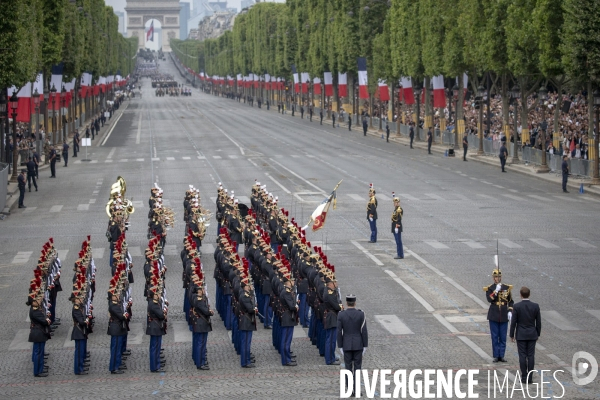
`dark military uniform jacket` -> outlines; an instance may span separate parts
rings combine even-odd
[[[514,302],[512,298],[512,285],[506,285],[501,283],[501,289],[496,295],[495,290],[497,284],[493,284],[485,288],[486,292],[486,298],[490,305],[488,312],[487,319],[491,321],[503,323],[504,322],[508,322],[508,312],[512,310]]]
[[[113,336],[122,336],[126,334],[127,330],[125,324],[125,319],[122,304],[116,301],[109,300],[109,324],[107,334]]]
[[[46,342],[50,337],[50,331],[48,322],[44,313],[43,308],[30,306],[29,318],[31,322],[30,327],[29,342],[37,343],[42,342]]]
[[[255,305],[253,296],[248,292],[244,292],[240,296],[238,300],[240,309],[239,312],[239,330],[244,331],[256,331],[256,326]]]
[[[211,317],[206,296],[204,296],[198,300],[198,296],[194,295],[191,304],[192,304],[191,321],[193,328],[193,332],[198,333],[204,333],[212,331],[212,326],[210,318]]]
[[[164,324],[165,317],[164,313],[160,305],[152,299],[148,299],[147,314],[148,312],[148,322],[146,332],[147,335],[156,336],[161,336],[167,334],[164,328]]]
[[[280,302],[282,310],[281,319],[281,327],[292,327],[298,324],[296,319],[297,313],[296,303],[293,291],[289,288],[284,288],[280,294]]]
[[[82,309],[80,305],[74,304],[72,308],[73,328],[71,336],[71,340],[82,340],[87,339],[88,332],[88,328],[84,314]]]
[[[397,225],[399,225],[398,230],[399,233],[403,232],[402,218],[403,216],[403,209],[399,206],[397,206],[394,210],[391,219],[391,233],[395,233],[396,224]]]
[[[373,220],[377,220],[377,208],[378,202],[377,204],[377,200],[374,196],[369,199],[369,201],[367,205],[367,218],[368,220],[371,214],[373,219]]]
[[[340,301],[338,297],[338,292],[334,290],[325,287],[323,294],[323,301],[325,308],[323,319],[324,327],[326,329],[337,328],[337,315],[340,310],[341,312],[341,305]]]
[[[368,347],[368,334],[365,314],[363,311],[355,308],[350,308],[340,312],[337,317],[337,339],[338,347],[346,351],[354,351],[361,350],[365,347]]]

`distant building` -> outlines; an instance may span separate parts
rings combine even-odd
[[[125,13],[120,11],[116,11],[114,12],[118,17],[118,32],[122,34],[124,36],[126,36],[127,32],[125,25]]]
[[[190,3],[186,2],[180,2],[179,4],[181,8],[180,11],[180,19],[179,17],[180,25],[180,39],[183,40],[187,39],[188,33],[188,21],[190,18]]]

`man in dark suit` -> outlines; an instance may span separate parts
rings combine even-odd
[[[432,127],[429,127],[428,130],[427,134],[428,154],[431,154],[431,148],[433,140],[433,136]]]
[[[360,370],[362,366],[362,357],[368,346],[368,335],[366,319],[364,312],[359,309],[355,308],[356,302],[356,296],[351,294],[346,296],[347,309],[339,313],[337,321],[337,343],[344,356],[345,367],[355,375],[357,370]]]
[[[415,135],[414,126],[413,128],[413,123],[411,122],[409,130],[410,146],[411,150],[413,147],[413,143]]]
[[[510,338],[513,343],[516,339],[518,349],[522,383],[532,383],[532,372],[534,371],[535,349],[536,342],[541,333],[541,316],[539,304],[529,301],[530,289],[523,286],[520,290],[522,301],[513,305],[513,313],[510,325]]]

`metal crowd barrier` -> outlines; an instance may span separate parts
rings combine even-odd
[[[0,212],[5,209],[6,203],[7,191],[8,176],[9,164],[0,163]]]

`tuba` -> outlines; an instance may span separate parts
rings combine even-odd
[[[131,200],[125,198],[126,190],[126,182],[124,178],[118,175],[117,181],[111,185],[110,198],[106,206],[106,212],[110,219],[111,216],[111,208],[117,197],[119,196],[122,198],[123,206],[127,214],[134,214],[135,209]]]

